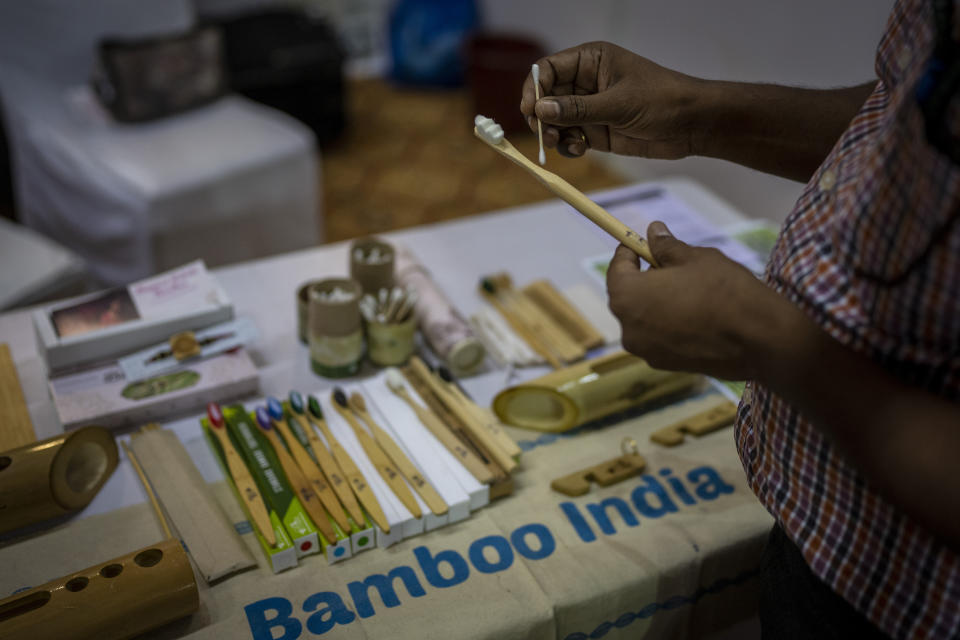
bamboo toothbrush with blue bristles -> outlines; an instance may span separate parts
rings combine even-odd
[[[537,165],[517,150],[505,137],[502,127],[491,119],[478,114],[475,118],[474,134],[495,150],[532,174],[539,182],[614,238],[632,250],[654,267],[658,266],[645,239],[559,176]]]

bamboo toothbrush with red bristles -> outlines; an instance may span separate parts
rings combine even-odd
[[[220,442],[222,447],[229,471],[237,491],[244,501],[248,512],[264,539],[272,546],[276,546],[276,538],[267,508],[246,465],[234,447],[227,432],[225,422],[219,405],[210,402],[207,406],[207,415],[211,426],[211,430]]]

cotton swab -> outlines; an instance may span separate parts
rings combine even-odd
[[[541,166],[545,165],[545,154],[543,144],[542,123],[539,117],[537,117],[539,148],[539,154],[538,159]],[[540,98],[540,70],[538,64],[532,64],[532,73],[535,89],[535,98],[538,102]]]

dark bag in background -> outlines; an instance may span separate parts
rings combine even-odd
[[[222,29],[231,90],[291,115],[312,129],[320,145],[333,141],[341,134],[346,125],[343,69],[345,54],[332,28],[324,21],[312,18],[298,10],[281,8],[218,19],[213,24]]]
[[[222,35],[219,30],[211,26],[206,26],[181,35],[140,39],[107,38],[101,41],[98,48],[99,69],[95,72],[92,84],[99,99],[116,120],[124,122],[144,122],[180,112],[209,103],[227,92]]]

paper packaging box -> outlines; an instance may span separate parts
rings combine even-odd
[[[86,363],[108,361],[151,344],[163,342],[178,332],[197,329],[233,319],[233,307],[225,293],[208,271],[202,261],[198,260],[178,268],[123,287],[82,296],[43,307],[33,312],[33,322],[40,348],[51,372]]]
[[[262,532],[254,525],[254,521],[248,510],[247,503],[241,496],[231,475],[219,440],[211,432],[211,427],[208,418],[201,418],[201,424],[205,438],[220,468],[224,478],[247,517],[249,525],[252,530],[271,569],[275,573],[298,566],[298,560],[293,541],[288,534],[276,512],[266,504],[277,544],[272,545],[264,538]],[[229,436],[236,449],[236,442]]]
[[[208,402],[232,400],[257,391],[259,379],[257,369],[245,349],[186,364],[174,371],[145,380],[132,383],[126,381],[123,371],[116,362],[50,379],[50,392],[60,419],[66,429],[93,424],[109,428],[132,426],[202,410]]]

